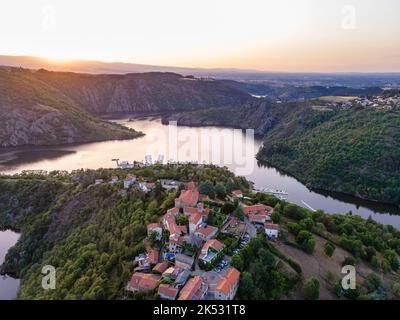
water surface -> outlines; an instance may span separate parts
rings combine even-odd
[[[15,299],[16,295],[19,285],[19,280],[6,276],[0,276],[0,300],[6,300]],[[20,235],[16,233],[8,230],[6,231],[0,231],[0,266],[3,262],[7,252],[17,241]]]
[[[197,148],[193,147],[193,140],[200,136],[201,130],[215,129],[210,139],[216,141],[224,134],[233,134],[234,129],[205,127],[178,127],[166,125],[162,125],[159,119],[150,118],[128,121],[128,119],[116,120],[117,122],[144,132],[146,136],[132,140],[99,142],[65,146],[3,149],[0,153],[0,171],[7,173],[16,173],[25,170],[69,170],[84,168],[89,168],[93,169],[115,167],[115,163],[110,160],[117,158],[128,161],[142,161],[146,154],[153,154],[153,159],[159,154],[165,154],[167,158],[177,159],[168,153],[169,148],[181,150],[177,156],[179,161],[204,160],[210,160],[209,156],[212,151],[210,146],[200,144]],[[247,155],[245,160],[255,168],[245,177],[254,182],[256,187],[263,188],[284,189],[289,193],[288,200],[302,206],[309,206],[315,209],[322,209],[329,213],[346,213],[350,211],[366,218],[370,217],[384,224],[390,224],[400,228],[400,220],[399,209],[394,207],[361,200],[356,198],[339,194],[329,193],[310,190],[304,185],[292,177],[281,173],[274,168],[258,166],[255,154],[263,141],[256,140],[252,152]],[[243,132],[241,142],[243,147],[235,145],[233,152],[237,155],[245,150],[245,145],[250,145],[250,139]],[[222,158],[212,162],[219,165],[225,165],[233,171],[239,166]],[[179,141],[176,147],[170,133],[176,129],[179,137],[187,137],[186,141]]]

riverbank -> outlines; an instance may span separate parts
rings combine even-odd
[[[137,139],[116,141],[108,141],[64,146],[13,148],[14,154],[10,155],[10,149],[3,153],[0,149],[0,173],[5,174],[11,174],[20,173],[25,170],[39,170],[56,171],[61,169],[68,171],[83,169],[111,168],[116,166],[111,160],[118,157],[121,161],[143,161],[148,154],[153,155],[153,159],[157,159],[157,153],[161,151],[165,156],[165,161],[169,159],[168,154],[164,153],[168,148],[171,130],[179,136],[189,137],[200,137],[204,128],[191,127],[162,125],[160,119],[149,119],[129,121],[129,118],[115,120],[115,122],[125,126],[134,128],[147,134]],[[288,201],[304,207],[302,200],[315,209],[321,209],[329,213],[345,213],[350,211],[365,218],[371,217],[378,222],[395,226],[400,228],[400,217],[393,208],[382,206],[357,199],[343,197],[339,195],[312,190],[294,178],[279,171],[272,167],[260,165],[255,157],[255,153],[261,146],[263,141],[259,139],[251,139],[242,132],[241,145],[233,152],[239,152],[249,146],[254,146],[254,153],[247,155],[245,161],[252,169],[245,177],[255,183],[255,187],[285,190],[289,192]],[[234,135],[234,129],[213,127],[212,140],[217,143],[223,133]],[[214,163],[220,166],[226,166],[233,172],[243,164],[227,162],[222,158]],[[202,160],[189,153],[181,152],[177,154],[181,162],[198,160],[200,164]],[[201,145],[198,151],[199,155],[209,156],[210,149]],[[181,141],[177,147],[179,151],[185,145],[185,141]],[[242,159],[240,153],[237,159]]]
[[[21,280],[13,278],[9,274],[5,275],[0,273],[0,300],[10,300],[15,298],[17,294],[18,288]],[[6,255],[9,249],[14,246],[17,242],[20,236],[19,234],[13,231],[9,230],[0,231],[0,267],[3,263]]]
[[[306,181],[300,177],[293,174],[278,166],[275,166],[267,161],[257,158],[257,159],[261,165],[275,168],[278,171],[283,174],[291,177],[295,179],[304,185],[310,190],[327,196],[331,196],[338,199],[342,199],[343,201],[350,202],[357,205],[364,206],[372,208],[377,212],[383,213],[387,212],[391,212],[393,214],[400,215],[400,206],[392,203],[388,203],[366,198],[349,193],[334,189],[325,187],[326,188],[318,187],[314,186]]]

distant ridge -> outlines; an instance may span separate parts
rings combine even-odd
[[[118,74],[135,73],[158,72],[169,72],[178,73],[186,76],[191,75],[202,77],[212,77],[220,79],[247,80],[254,80],[265,81],[263,80],[292,81],[314,84],[315,81],[330,83],[336,81],[341,81],[343,85],[349,85],[357,83],[360,85],[381,85],[378,80],[383,80],[387,81],[394,80],[400,81],[400,72],[386,73],[371,73],[349,72],[328,73],[302,72],[301,73],[264,71],[249,69],[225,68],[193,68],[150,65],[120,62],[105,62],[90,60],[74,60],[63,62],[59,62],[44,58],[31,56],[20,56],[0,55],[0,65],[7,66],[21,67],[32,69],[45,69],[53,71],[59,71],[98,74]],[[365,84],[365,80],[372,80],[376,81],[373,83]]]

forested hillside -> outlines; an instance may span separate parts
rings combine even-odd
[[[258,159],[283,170],[301,180],[311,187],[340,192],[371,200],[400,204],[400,109],[385,110],[362,108],[355,108],[350,110],[322,111],[312,111],[306,119],[295,119],[291,122],[283,122],[272,131],[266,135],[263,148],[258,152]]]

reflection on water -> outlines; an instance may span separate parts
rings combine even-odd
[[[19,285],[19,280],[6,276],[0,276],[0,300],[6,300],[15,299],[16,295]],[[8,230],[9,231],[0,231],[0,266],[3,262],[9,248],[13,246],[17,241],[19,237],[19,234]]]
[[[171,130],[171,126],[161,124],[160,119],[140,119],[133,121],[121,119],[116,122],[146,133],[147,136],[132,140],[99,142],[59,147],[41,147],[3,150],[0,154],[0,170],[5,173],[15,173],[24,170],[71,170],[83,168],[108,168],[116,165],[110,160],[116,158],[128,161],[142,161],[149,152],[153,154],[166,154],[165,151],[171,148],[186,151],[179,154],[179,161],[197,160],[203,156],[213,152],[209,146],[200,145],[199,149],[193,151],[191,145],[184,142],[179,142],[176,148],[168,138],[167,133]],[[381,205],[338,194],[312,191],[295,179],[278,171],[274,168],[259,166],[255,158],[255,154],[262,142],[256,139],[253,152],[246,157],[247,164],[251,164],[254,168],[245,177],[254,182],[255,187],[285,190],[289,193],[288,200],[304,207],[304,202],[316,209],[322,209],[330,213],[345,213],[351,211],[366,218],[370,216],[374,219],[384,224],[391,224],[400,228],[400,216],[395,215],[399,210],[393,207]],[[204,128],[194,127],[174,127],[179,133],[190,138],[197,137]],[[223,133],[230,133],[233,129],[217,128],[212,139],[217,141]],[[239,168],[233,162],[226,163],[223,158],[212,162],[219,165],[225,165],[232,170]],[[244,145],[248,145],[250,138],[243,134],[241,141]],[[235,158],[245,148],[234,147]]]
[[[56,159],[66,155],[76,152],[72,150],[66,150],[48,149],[48,147],[38,147],[32,151],[31,147],[23,147],[21,148],[9,148],[2,150],[0,148],[0,171],[7,170],[17,169],[29,163],[52,159]]]

